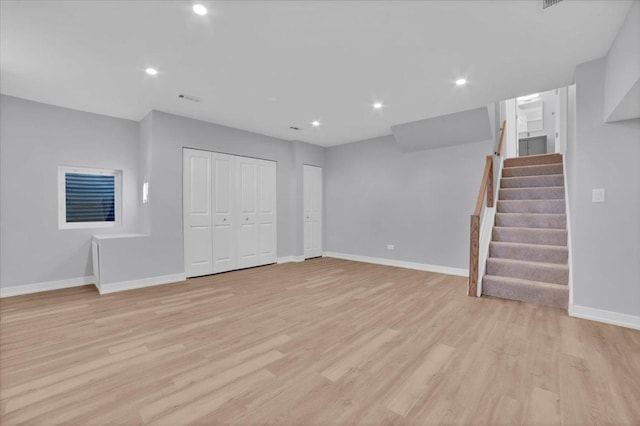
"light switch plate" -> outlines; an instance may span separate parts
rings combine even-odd
[[[395,249],[394,245],[390,244],[387,245],[387,250],[393,250]]]
[[[592,202],[596,202],[601,203],[605,202],[605,189],[601,188],[596,188],[598,189],[592,189]]]

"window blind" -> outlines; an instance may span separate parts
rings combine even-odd
[[[65,173],[66,207],[66,222],[115,222],[115,177],[107,175],[86,174],[76,173]]]

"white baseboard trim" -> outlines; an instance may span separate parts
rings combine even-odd
[[[340,253],[332,252],[324,252],[323,256],[355,261],[384,265],[424,271],[433,272],[451,275],[464,276],[468,276],[468,269],[456,268],[444,266],[419,263],[388,259]]]
[[[575,317],[625,327],[640,330],[640,316],[636,316],[588,307],[576,305],[569,305],[569,315]]]
[[[305,260],[304,256],[286,256],[288,257],[283,257],[277,258],[277,264],[287,263],[292,262],[302,262]]]
[[[95,281],[93,276],[87,276],[83,277],[73,278],[63,280],[51,281],[29,284],[8,287],[0,288],[0,298],[16,296],[41,292],[75,287],[93,284]]]
[[[100,294],[105,294],[154,286],[178,282],[186,280],[186,274],[173,274],[171,275],[159,276],[127,281],[103,284],[95,284]]]

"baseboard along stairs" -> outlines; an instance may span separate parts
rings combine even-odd
[[[482,281],[482,294],[567,309],[569,295],[568,280],[569,276],[565,193],[562,156],[558,153],[505,159],[497,204],[497,212],[486,267],[486,274]]]

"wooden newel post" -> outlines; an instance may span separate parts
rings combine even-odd
[[[478,270],[479,250],[479,215],[471,215],[470,226],[470,248],[469,271],[469,276],[468,295],[476,297],[477,295]]]

